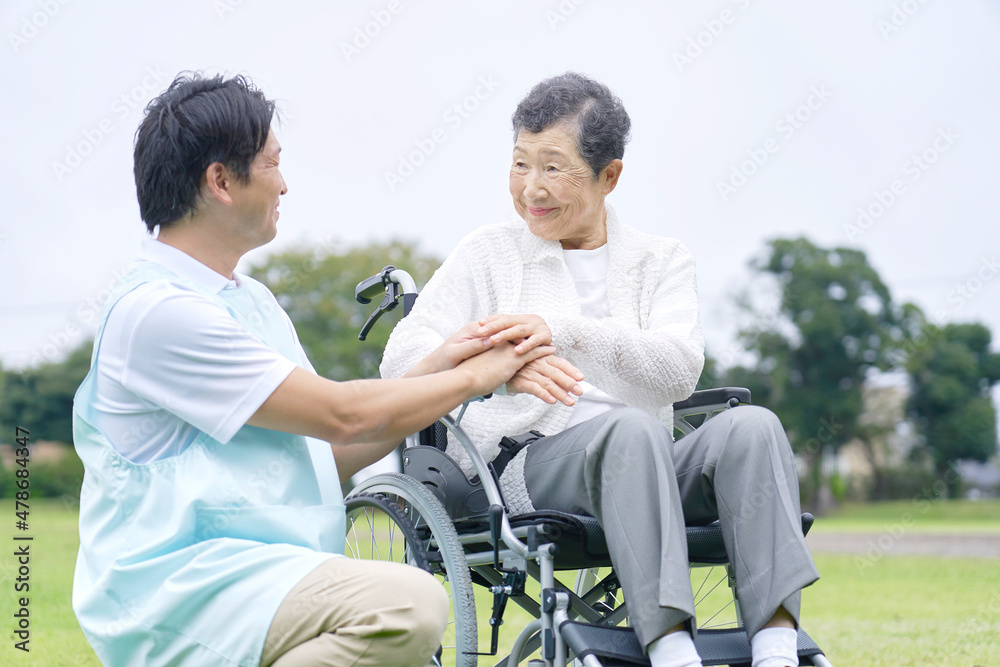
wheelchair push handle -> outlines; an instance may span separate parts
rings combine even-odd
[[[380,294],[384,294],[382,301],[373,313],[368,317],[361,330],[358,337],[360,341],[364,341],[370,331],[382,314],[396,308],[401,297],[403,299],[404,315],[408,314],[416,300],[417,292],[415,282],[407,272],[388,264],[378,273],[358,283],[355,289],[355,298],[359,303],[367,304]]]

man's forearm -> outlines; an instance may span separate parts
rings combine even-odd
[[[372,443],[354,443],[347,445],[333,445],[332,448],[338,471],[341,484],[348,482],[353,475],[364,468],[378,461],[390,453],[401,443],[403,439],[390,439]],[[420,377],[434,372],[428,359],[424,358],[408,371],[402,378]]]
[[[456,368],[428,375],[391,380],[359,380],[340,383],[325,379],[301,368],[296,368],[251,417],[248,424],[269,429],[315,437],[337,445],[398,440],[430,424],[471,397],[491,391],[505,382],[526,363],[552,353],[552,347],[539,347],[520,355],[516,353],[513,345],[501,344],[464,359]]]
[[[391,380],[360,380],[338,383],[320,377],[297,367],[264,403],[249,421],[250,425],[318,438],[339,446],[357,443],[379,443],[392,440],[401,441],[405,436],[430,424],[475,394],[476,379],[467,369],[455,369],[422,377]]]
[[[356,443],[348,445],[333,445],[332,449],[341,484],[347,483],[355,473],[380,460],[390,453],[402,442],[403,438],[371,443]]]

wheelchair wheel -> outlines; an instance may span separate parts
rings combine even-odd
[[[406,563],[428,570],[439,580],[448,592],[451,606],[448,624],[436,662],[443,667],[474,667],[477,663],[478,640],[473,586],[461,544],[448,514],[435,496],[416,480],[398,473],[386,473],[366,480],[353,490],[345,501],[348,520],[347,528],[346,553],[349,557],[384,560]]]

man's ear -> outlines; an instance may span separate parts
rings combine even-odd
[[[221,162],[213,162],[207,168],[202,178],[202,194],[206,199],[210,197],[214,198],[226,205],[231,205],[233,201],[231,191],[234,178],[233,174]]]

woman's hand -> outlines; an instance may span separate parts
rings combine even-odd
[[[505,341],[516,342],[515,351],[519,354],[523,354],[540,345],[550,345],[552,341],[552,334],[546,322],[539,315],[529,314],[512,315],[506,314],[500,314],[478,320],[480,327],[476,333],[478,336],[487,337],[495,344]]]
[[[525,364],[508,382],[506,386],[508,394],[529,393],[551,404],[560,401],[570,407],[576,403],[576,396],[582,395],[582,389],[578,383],[584,379],[583,374],[567,361],[554,355],[547,355]]]
[[[539,346],[523,354],[516,354],[513,344],[504,343],[493,346],[480,354],[473,355],[462,362],[457,368],[469,370],[473,388],[473,396],[486,394],[505,384],[520,370],[526,365],[547,356],[551,356],[555,349],[549,346]]]
[[[453,369],[465,360],[489,349],[494,346],[494,342],[487,336],[481,336],[477,333],[481,326],[480,321],[473,321],[464,326],[446,340],[436,349],[412,368],[404,377],[415,377]]]

